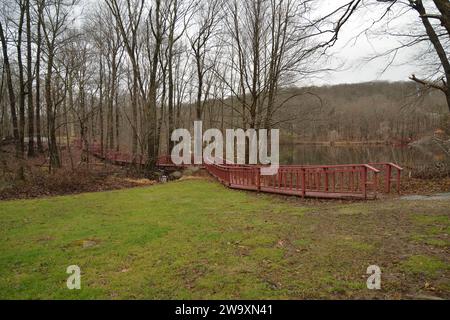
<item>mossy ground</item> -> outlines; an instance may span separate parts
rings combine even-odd
[[[242,299],[385,298],[392,299],[413,297],[422,294],[450,299],[448,242],[449,232],[450,201],[413,201],[389,200],[358,203],[328,201],[318,202],[229,190],[218,184],[207,180],[190,180],[143,188],[32,200],[0,202],[0,298],[13,299],[126,299]],[[374,291],[366,289],[367,267],[375,264],[382,268],[382,290]],[[82,269],[81,290],[67,290],[66,285],[66,267],[77,264]]]

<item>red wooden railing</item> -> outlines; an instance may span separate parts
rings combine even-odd
[[[383,176],[382,178],[384,182],[384,193],[390,193],[392,188],[392,183],[396,184],[397,193],[400,194],[401,188],[401,175],[403,168],[393,163],[371,163],[370,165],[380,170]]]
[[[231,188],[260,191],[264,192],[299,196],[306,197],[329,198],[338,198],[355,197],[367,199],[368,198],[376,198],[378,191],[378,180],[380,171],[372,166],[364,164],[360,165],[340,166],[280,166],[276,175],[268,176],[261,175],[261,166],[237,167],[230,167],[227,165],[205,164],[206,169],[221,182]]]
[[[294,195],[304,197],[327,198],[360,198],[365,199],[376,198],[379,192],[390,193],[392,189],[392,183],[396,184],[397,192],[400,192],[401,176],[402,168],[396,164],[390,163],[357,164],[347,165],[280,165],[277,174],[270,176],[261,175],[262,166],[256,165],[218,164],[209,161],[202,165],[208,172],[226,186],[234,189],[251,190],[277,194]],[[91,144],[88,149],[90,153],[97,157],[119,165],[136,164],[145,164],[146,157],[138,154],[133,158],[132,154],[110,151],[106,151],[102,154],[99,144]],[[172,161],[170,156],[160,156],[157,161],[157,167],[185,167],[190,165],[175,165]],[[83,144],[79,141],[74,142],[81,148]]]

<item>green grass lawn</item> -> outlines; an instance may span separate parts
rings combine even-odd
[[[450,201],[409,201],[391,200],[360,203],[307,201],[229,190],[216,183],[205,180],[188,180],[152,187],[33,200],[0,202],[0,299],[124,299],[242,299],[365,298],[406,298],[420,294],[450,298],[450,277],[448,247]],[[382,291],[371,291],[366,288],[366,268],[374,263],[382,268]],[[66,267],[77,264],[82,269],[81,290],[68,290],[66,286]]]

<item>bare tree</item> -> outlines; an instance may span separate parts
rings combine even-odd
[[[13,85],[12,75],[8,52],[8,44],[6,39],[4,30],[2,22],[0,20],[0,41],[1,39],[4,67],[6,73],[7,81],[8,93],[10,104],[10,109],[13,127],[13,134],[15,142],[16,150],[16,156],[20,156],[20,138],[17,118],[16,105],[16,98]]]
[[[189,40],[196,67],[197,83],[196,119],[201,120],[206,99],[203,95],[204,91],[204,82],[206,73],[212,69],[212,67],[207,60],[207,56],[211,49],[211,43],[220,20],[220,12],[222,0],[204,1],[201,0],[196,4],[194,17],[195,23],[193,27],[195,31],[192,35],[188,35]]]
[[[19,106],[19,126],[20,148],[20,156],[23,157],[24,155],[24,146],[25,124],[25,97],[26,93],[25,89],[26,85],[24,77],[24,70],[22,56],[22,46],[23,28],[25,17],[25,10],[26,12],[25,4],[25,0],[19,0],[19,20],[17,30],[17,44],[16,42],[17,54],[18,69],[19,77],[19,100],[18,98]]]
[[[48,149],[50,161],[50,168],[54,167],[59,168],[61,165],[56,136],[56,115],[55,108],[57,104],[54,100],[52,87],[55,56],[64,43],[71,39],[65,37],[68,26],[69,25],[73,7],[77,2],[77,0],[55,0],[45,6],[42,15],[42,28],[46,50],[47,66],[45,81],[45,91],[48,137]]]
[[[149,128],[147,136],[147,153],[148,161],[147,166],[149,169],[153,169],[155,165],[159,150],[159,140],[156,123],[157,119],[157,93],[158,85],[156,80],[158,69],[158,63],[163,39],[166,29],[166,18],[163,13],[161,5],[161,0],[156,0],[154,10],[151,10],[148,18],[147,25],[150,24],[154,42],[153,49],[153,53],[151,59],[148,101],[146,104],[146,121],[149,125]]]
[[[133,155],[136,156],[138,143],[138,116],[139,94],[143,95],[143,84],[140,71],[138,53],[138,38],[139,28],[142,22],[145,6],[145,2],[142,0],[129,0],[119,2],[116,0],[108,0],[106,2],[110,10],[116,21],[117,28],[121,35],[125,47],[132,65],[133,75],[132,108],[133,111],[132,116],[133,126],[132,149]]]
[[[36,0],[37,14],[37,27],[36,50],[36,98],[36,108],[35,112],[36,116],[36,130],[37,148],[38,152],[43,153],[43,148],[41,130],[41,74],[40,74],[42,47],[42,24],[43,12],[45,3],[44,0]]]
[[[412,8],[417,11],[428,36],[429,40],[432,44],[441,63],[441,65],[445,75],[437,79],[426,80],[417,78],[415,75],[410,76],[412,80],[424,85],[435,88],[442,91],[445,95],[447,100],[447,104],[450,112],[450,63],[448,53],[444,47],[444,41],[448,41],[448,37],[450,37],[450,30],[449,26],[450,14],[450,5],[448,1],[438,0],[433,1],[441,14],[428,13],[424,6],[422,0],[410,0],[409,3]],[[441,32],[438,26],[434,26],[429,19],[438,19],[445,28],[447,33],[444,38],[439,36]]]
[[[240,109],[232,106],[233,110],[241,116],[244,127],[256,128],[263,126],[269,129],[274,124],[272,120],[275,113],[279,111],[290,98],[280,101],[276,99],[281,88],[294,84],[300,77],[306,78],[323,69],[313,65],[313,61],[321,54],[322,44],[312,40],[311,35],[315,27],[313,23],[303,18],[309,15],[312,9],[309,1],[258,0],[251,2],[241,2],[235,1],[227,7],[228,17],[226,25],[232,48],[231,53],[234,57],[228,60],[230,76],[223,78],[220,72],[216,72],[228,86],[235,100],[239,102]],[[238,77],[236,87],[230,77],[234,74]]]
[[[168,4],[168,25],[167,48],[168,88],[168,127],[169,135],[175,128],[175,112],[174,114],[175,94],[174,69],[174,60],[175,52],[174,48],[176,44],[181,38],[183,36],[187,26],[188,14],[190,10],[190,6],[186,6],[184,2],[179,0],[171,0]],[[169,136],[169,150],[172,150],[173,142]],[[177,26],[181,23],[182,23],[181,27],[177,35]]]
[[[28,157],[35,157],[35,149],[34,142],[35,138],[34,133],[34,117],[33,94],[33,76],[32,53],[31,21],[30,6],[30,0],[25,0],[26,22],[27,51],[27,102],[28,130]]]
[[[400,46],[391,49],[380,56],[392,56],[389,62],[391,65],[399,49],[421,45],[427,41],[433,47],[433,55],[439,59],[438,70],[434,69],[428,76],[420,77],[413,75],[409,78],[427,88],[432,88],[442,91],[446,97],[448,108],[450,112],[450,89],[449,85],[450,77],[450,64],[448,52],[449,47],[450,27],[450,3],[446,0],[427,0],[429,1],[415,0],[402,1],[396,0],[374,0],[366,5],[374,5],[381,3],[385,8],[381,16],[376,19],[374,23],[382,23],[389,13],[393,12],[396,7],[410,9],[417,13],[423,28],[419,33],[412,33],[410,29],[402,31],[389,33],[392,37],[398,37],[402,39],[409,38],[407,41],[401,41]],[[333,33],[332,42],[336,41],[339,33],[343,26],[358,9],[364,7],[363,2],[359,0],[354,0],[332,12],[327,17],[344,12],[338,20],[336,27],[332,29]],[[404,11],[399,10],[392,18],[391,16],[390,21],[404,15]]]

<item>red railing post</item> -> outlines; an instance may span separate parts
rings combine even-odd
[[[364,198],[367,199],[367,177],[368,171],[366,166],[363,166],[363,179],[362,183],[363,193]]]
[[[391,181],[392,169],[390,164],[388,164],[386,165],[385,180],[386,178],[385,185],[385,191],[388,195],[390,193],[391,189]]]
[[[301,178],[302,180],[301,184],[302,186],[302,197],[305,198],[306,194],[306,170],[307,169],[303,168],[301,169],[302,173],[302,176],[301,174],[302,178]]]
[[[278,188],[281,188],[282,182],[282,173],[280,168],[278,171]]]
[[[399,169],[397,169],[397,191],[399,195],[401,192],[400,188],[401,184],[401,170]]]
[[[378,190],[378,172],[374,172],[373,175],[374,173],[374,195],[375,199],[377,198]]]
[[[261,189],[261,184],[260,173],[260,169],[258,166],[255,171],[256,173],[255,181],[256,183],[257,191],[259,192]]]

